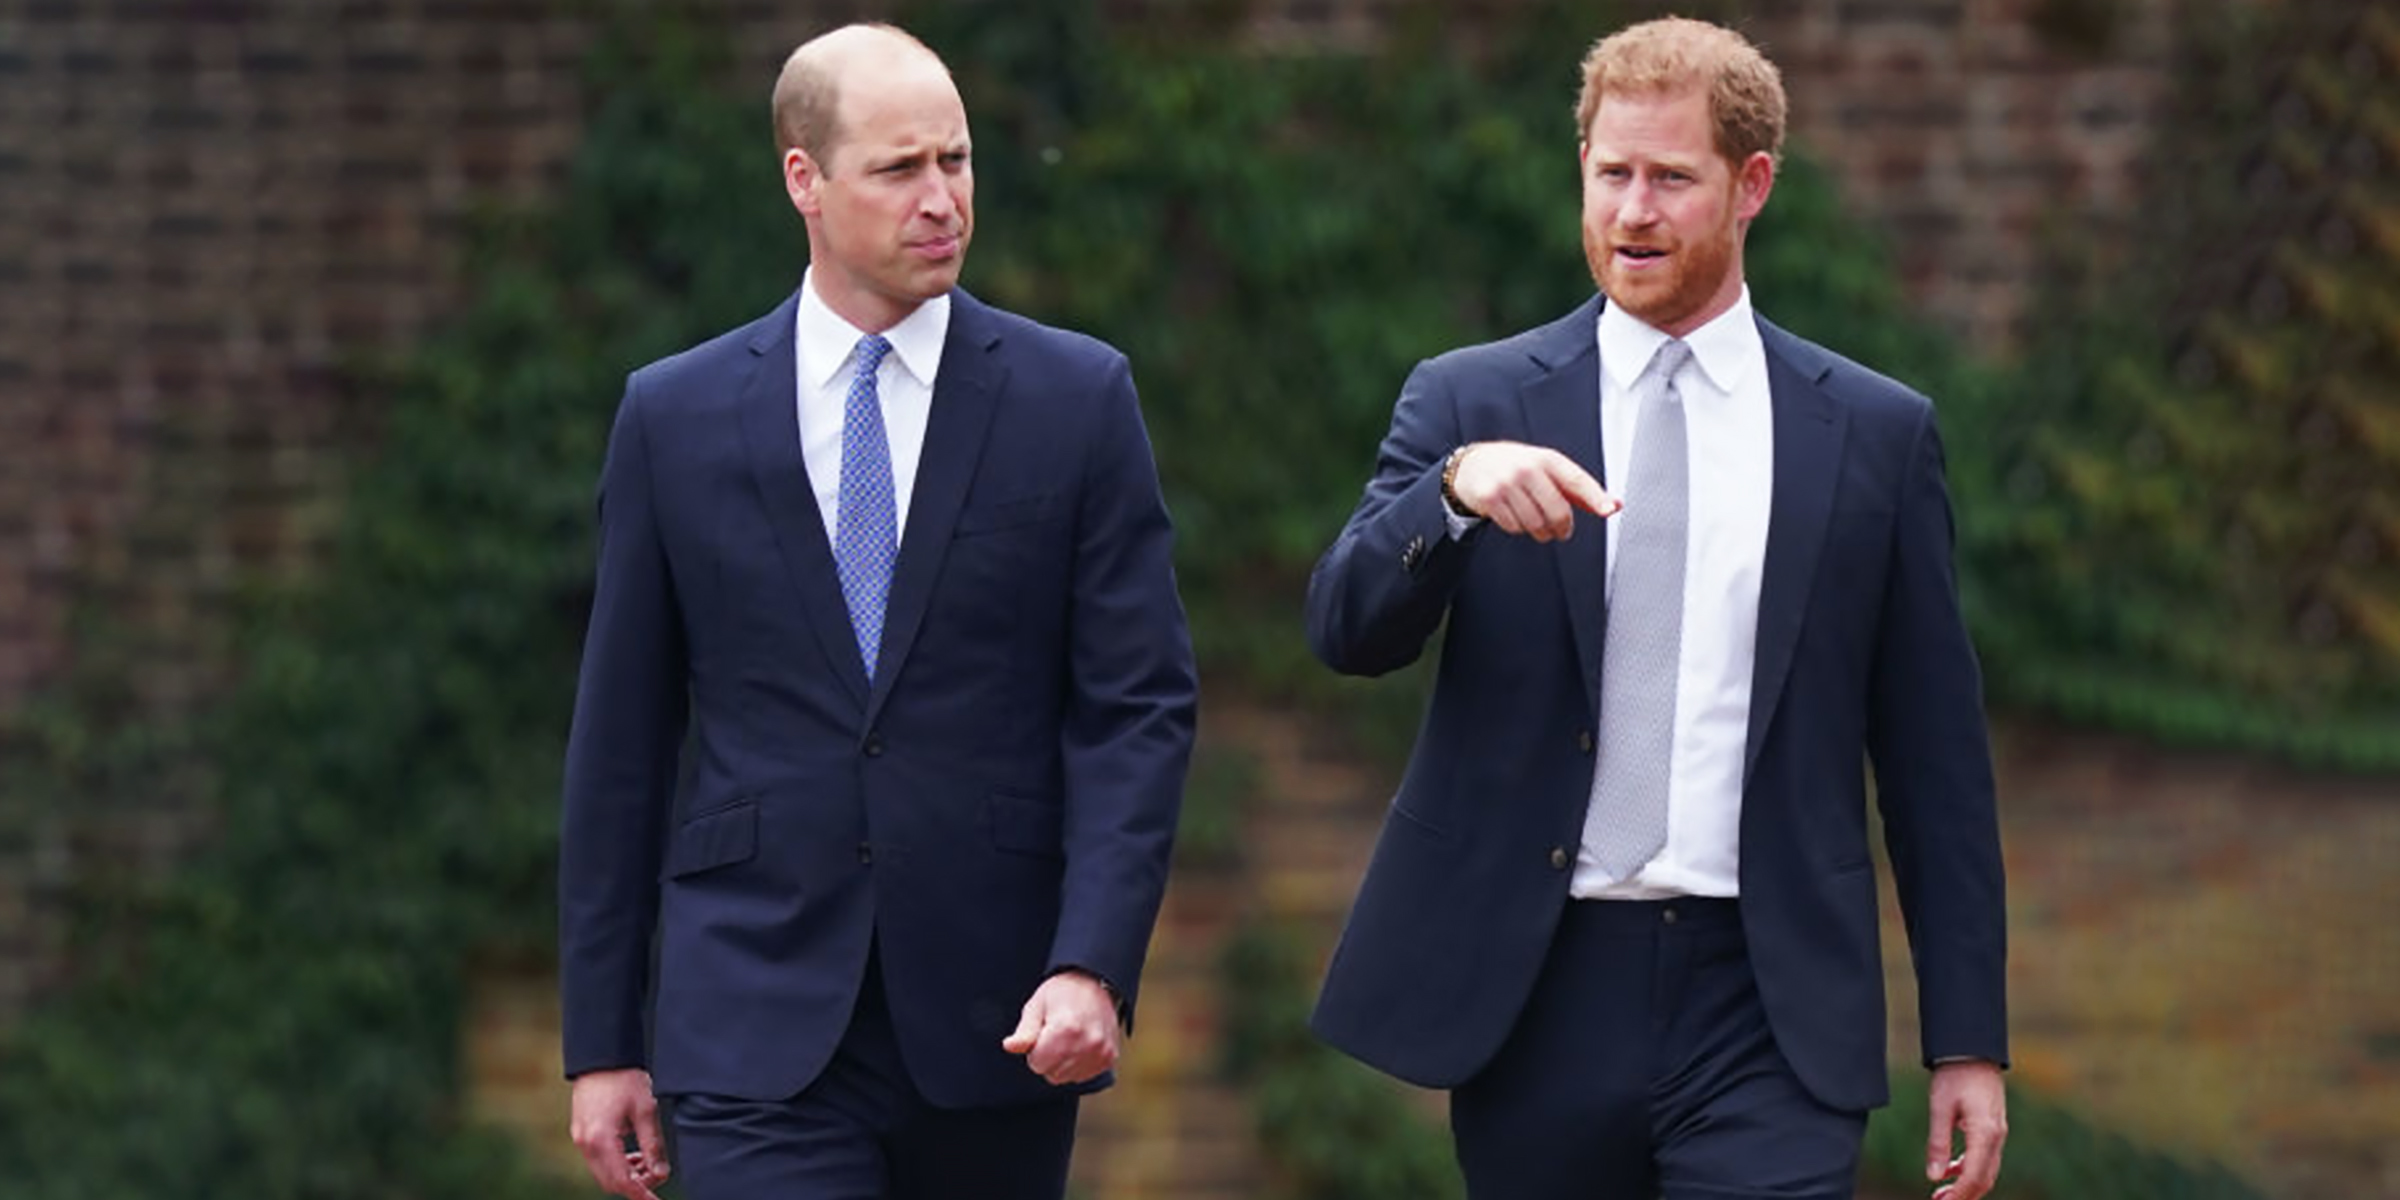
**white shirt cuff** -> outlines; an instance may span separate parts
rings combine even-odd
[[[1468,533],[1483,523],[1483,518],[1465,515],[1453,510],[1445,499],[1443,506],[1448,536],[1453,541],[1461,540]]]

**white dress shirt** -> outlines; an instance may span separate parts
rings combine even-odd
[[[1583,848],[1570,883],[1571,895],[1587,898],[1653,898],[1681,894],[1730,897],[1738,894],[1739,829],[1761,581],[1771,508],[1774,456],[1771,397],[1763,347],[1746,287],[1733,307],[1685,337],[1693,357],[1674,379],[1686,416],[1690,487],[1682,628],[1665,847],[1627,879],[1610,879]],[[1640,429],[1631,387],[1668,336],[1611,304],[1597,322],[1603,458],[1606,480],[1627,479]],[[1605,523],[1610,546],[1608,587],[1614,594],[1618,525]],[[1611,487],[1631,512],[1643,498]]]
[[[798,430],[807,471],[829,542],[835,538],[845,404],[855,373],[855,350],[864,333],[827,307],[813,286],[813,269],[803,279],[795,320],[795,354]],[[950,314],[950,299],[946,294],[926,301],[883,335],[893,348],[877,369],[877,387],[890,454],[898,535],[904,539],[917,468],[920,460]]]

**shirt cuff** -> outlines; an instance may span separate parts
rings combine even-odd
[[[1446,499],[1442,502],[1449,540],[1460,541],[1471,531],[1483,524],[1483,518],[1462,514],[1451,508]]]

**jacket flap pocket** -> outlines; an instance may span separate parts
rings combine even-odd
[[[1028,854],[1063,857],[1063,808],[1059,803],[995,793],[988,797],[986,817],[992,842],[999,849]]]
[[[756,855],[758,806],[755,801],[744,800],[687,820],[676,832],[666,858],[663,873],[668,878],[679,877],[748,860]]]

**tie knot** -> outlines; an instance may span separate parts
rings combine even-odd
[[[860,339],[854,352],[857,365],[857,373],[863,376],[872,375],[879,367],[881,362],[891,349],[891,345],[887,339],[877,334],[869,334]]]
[[[1655,383],[1663,384],[1671,380],[1692,358],[1692,352],[1688,344],[1677,338],[1669,338],[1656,350],[1648,370]]]

